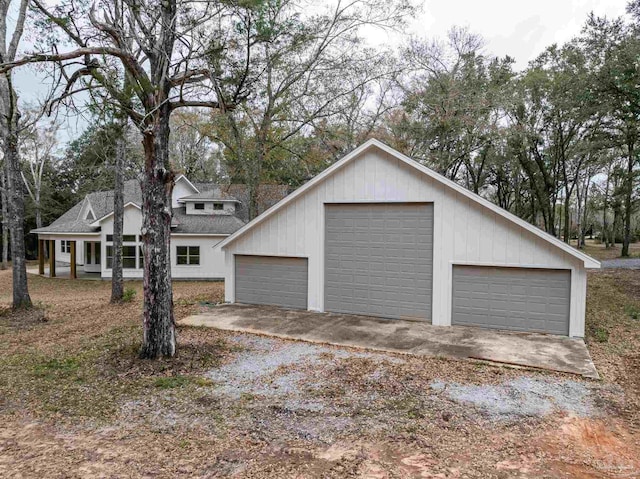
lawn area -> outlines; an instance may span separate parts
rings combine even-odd
[[[604,244],[596,241],[587,239],[585,242],[585,247],[583,251],[587,254],[598,260],[608,260],[620,258],[621,249],[622,245],[618,243],[613,247],[605,248]],[[640,258],[640,242],[630,244],[630,257],[635,258]],[[575,247],[576,242],[572,240],[571,244]]]
[[[640,471],[640,271],[605,270],[589,274],[587,343],[603,380],[592,381],[573,376],[437,358],[418,358],[316,345],[200,328],[178,328],[178,357],[155,362],[139,360],[136,354],[140,344],[141,283],[126,283],[139,292],[131,303],[109,305],[110,282],[52,279],[30,276],[31,296],[41,309],[28,314],[10,314],[11,272],[0,270],[0,477],[255,477],[335,478],[352,477],[389,478],[419,477],[482,478],[639,477]],[[203,304],[223,300],[223,283],[201,282],[174,282],[174,299],[177,318],[199,311]]]

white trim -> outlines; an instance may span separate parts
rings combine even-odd
[[[38,232],[31,229],[30,233],[44,236],[85,236],[89,237],[100,236],[100,232],[90,233],[83,233],[61,232]],[[44,237],[40,239],[45,239]]]
[[[100,223],[106,219],[114,215],[114,211],[111,211],[111,212],[96,220],[92,223],[89,226],[96,227],[100,226]],[[127,202],[123,207],[123,212],[128,206],[133,206],[139,210],[141,210],[140,206],[133,202]]]
[[[226,237],[230,236],[229,234],[211,233],[171,233],[171,236],[179,236],[192,237],[190,236],[197,237],[207,237],[211,236],[222,237]]]
[[[248,231],[300,196],[370,148],[375,147],[394,157],[438,182],[450,188],[535,235],[540,238],[583,262],[586,268],[600,268],[600,262],[585,254],[507,211],[428,168],[379,141],[372,138],[329,167],[292,193],[284,198],[273,206],[238,230],[220,243],[217,247],[224,248],[242,236]]]
[[[198,203],[200,202],[205,203],[207,202],[212,203],[222,203],[226,202],[231,203],[240,203],[240,201],[233,199],[226,199],[204,198],[197,199],[185,197],[177,199],[178,203],[185,203],[189,202]]]
[[[86,203],[87,203],[89,210],[90,211],[94,221],[95,221],[96,216],[89,199],[88,195],[86,195],[83,201],[83,207],[85,202]],[[80,211],[79,211],[77,219],[80,220],[87,220],[86,216],[87,216],[85,213],[85,218],[80,218],[80,214],[83,210],[85,208],[81,207]]]
[[[485,267],[508,268],[535,269],[548,269],[562,271],[569,271],[573,268],[567,267],[560,267],[557,265],[549,265],[545,263],[537,264],[502,263],[496,262],[465,261],[452,260],[448,263],[453,266],[459,265],[460,266],[472,266]]]
[[[185,180],[188,184],[196,193],[200,193],[200,192],[190,181],[184,174],[180,174],[176,179],[174,182],[175,183],[176,183],[181,180]]]

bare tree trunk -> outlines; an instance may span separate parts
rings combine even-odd
[[[159,108],[158,115],[152,131],[144,134],[143,141],[145,153],[145,168],[142,186],[143,202],[142,206],[143,216],[142,236],[144,245],[144,305],[143,310],[144,332],[144,341],[140,355],[144,358],[170,357],[175,354],[176,340],[173,306],[170,250],[171,200],[174,178],[173,173],[167,168],[169,164],[169,109],[168,102],[163,102]]]
[[[629,250],[631,234],[631,217],[633,186],[633,177],[634,173],[633,168],[635,161],[635,153],[634,142],[632,139],[628,144],[628,150],[627,169],[625,177],[625,183],[624,192],[625,196],[624,201],[624,217],[623,240],[621,255],[623,257],[629,257]]]
[[[1,215],[2,213],[2,255],[0,263],[0,270],[6,270],[8,266],[9,231],[8,222],[8,212],[6,190],[6,184],[4,171],[4,167],[0,173],[0,200],[2,204]]]
[[[18,139],[14,129],[17,125],[17,118],[10,122],[11,126],[5,137],[5,171],[7,190],[11,252],[13,277],[13,308],[30,308],[32,304],[28,289],[26,266],[24,234],[24,199],[18,152]]]
[[[587,234],[587,220],[589,209],[588,207],[589,203],[589,188],[591,184],[592,173],[590,169],[586,174],[582,190],[578,184],[578,191],[577,189],[578,197],[578,248],[584,249],[585,245],[585,241]]]
[[[618,235],[620,231],[620,215],[621,213],[619,203],[616,202],[613,208],[613,221],[611,229],[611,240],[610,238],[611,245],[615,247],[616,241],[618,239]]]
[[[566,192],[564,203],[564,212],[563,239],[565,243],[569,244],[570,242],[571,226],[570,213],[570,193]]]
[[[611,171],[610,167],[607,172],[607,178],[605,186],[604,196],[603,203],[603,217],[602,236],[602,240],[605,244],[605,248],[609,248],[609,240],[607,234],[608,223],[607,222],[607,214],[608,204],[609,188]]]
[[[36,227],[38,228],[42,228],[42,221],[41,208],[39,202],[34,205],[35,207],[35,213]]]
[[[583,207],[586,207],[586,202],[582,200],[584,200],[584,191],[578,179],[576,189],[576,198],[577,210],[576,214],[577,230],[577,249],[584,249],[584,234],[583,211]]]
[[[30,308],[32,304],[28,289],[26,267],[24,233],[24,197],[18,146],[19,116],[16,93],[12,84],[11,71],[0,74],[0,134],[3,138],[6,195],[12,262],[13,296],[13,308]],[[28,0],[20,1],[19,13],[11,39],[7,49],[7,13],[9,9],[9,0],[0,0],[0,61],[13,60],[23,31],[28,4]]]
[[[124,166],[126,153],[123,127],[118,129],[118,136],[116,143],[115,174],[114,197],[113,249],[112,272],[112,284],[111,303],[121,302],[123,297],[123,262],[122,258],[123,236],[124,208]]]

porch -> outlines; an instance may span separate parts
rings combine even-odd
[[[102,280],[100,272],[89,272],[85,271],[81,268],[76,268],[76,277],[72,279],[70,266],[62,266],[58,265],[55,269],[55,274],[53,277],[61,279],[70,279],[93,280]],[[43,273],[40,274],[39,267],[27,267],[27,273],[37,275],[41,275],[47,277],[51,277],[50,273],[49,266],[45,265]]]
[[[52,235],[38,235],[38,267],[28,272],[50,277],[65,277],[69,279],[75,279],[79,278],[88,279],[95,277],[100,278],[101,266],[101,243],[99,234],[89,235],[72,235],[66,234]]]

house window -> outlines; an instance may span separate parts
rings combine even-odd
[[[176,249],[177,265],[200,265],[200,246],[177,246]]]
[[[139,248],[139,258],[138,267],[139,269],[143,269],[144,267],[144,260],[143,245],[140,245]]]
[[[223,210],[223,203],[214,203],[213,205],[213,209],[216,210]]]
[[[64,253],[70,253],[71,251],[71,241],[67,240],[61,240],[61,252]]]
[[[136,269],[136,246],[123,246],[122,251],[122,257],[123,269]],[[107,257],[106,258],[106,267],[110,270],[113,266],[113,245],[107,245],[106,250]]]
[[[204,210],[205,208],[205,204],[203,203],[194,203],[194,209],[197,210]]]

